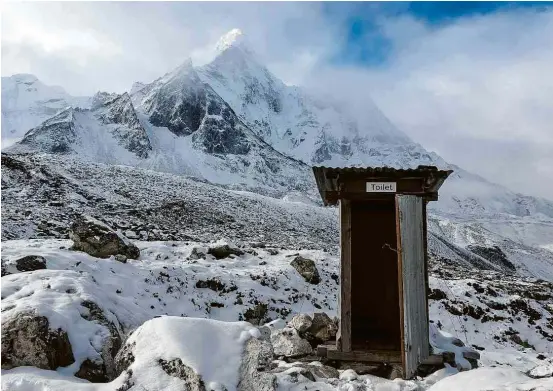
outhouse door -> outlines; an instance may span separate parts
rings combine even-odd
[[[405,378],[411,378],[415,373],[419,364],[429,356],[429,330],[427,314],[428,310],[427,304],[425,275],[424,214],[422,197],[411,195],[396,195],[396,211],[398,242],[398,265],[400,293],[400,303],[401,321],[403,325],[402,334],[402,356]]]

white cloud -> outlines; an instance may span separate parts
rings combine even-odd
[[[12,3],[4,5],[2,16],[2,75],[25,72],[35,74],[47,84],[62,85],[72,94],[91,94],[98,90],[123,92],[135,81],[149,82],[191,57],[196,65],[204,63],[214,56],[214,45],[222,34],[237,26],[244,31],[256,52],[277,76],[289,83],[306,85],[342,98],[361,109],[370,94],[386,115],[403,131],[430,150],[436,151],[449,161],[520,192],[553,198],[553,39],[553,12],[511,11],[461,19],[440,26],[431,26],[410,17],[382,17],[379,30],[390,40],[391,52],[385,63],[375,67],[349,67],[328,64],[327,60],[338,52],[346,38],[345,20],[359,9],[351,4],[329,17],[318,3],[172,3],[106,3],[64,3]],[[376,5],[373,10],[376,15],[380,9]]]

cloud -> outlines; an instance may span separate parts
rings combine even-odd
[[[74,95],[91,94],[98,90],[121,92],[129,89],[134,81],[150,82],[191,57],[196,65],[207,62],[214,54],[214,46],[220,36],[236,26],[245,32],[251,45],[270,70],[286,82],[301,85],[346,101],[361,112],[371,97],[396,126],[416,141],[453,163],[520,192],[553,198],[553,73],[553,11],[511,10],[453,20],[437,25],[429,25],[404,13],[401,5],[390,11],[374,2],[368,9],[356,4],[329,6],[319,3],[299,3],[165,2],[27,3],[5,4],[2,15],[2,76],[17,73],[33,73],[47,84],[61,85]],[[348,37],[348,22],[362,14],[377,24],[366,36],[356,39],[360,52],[363,45],[373,45],[375,36],[386,43],[387,57],[385,63],[353,66],[329,60],[342,53]]]
[[[371,95],[376,103],[392,122],[416,141],[453,163],[524,194],[540,195],[553,200],[553,57],[553,11],[541,12],[517,10],[461,19],[440,26],[430,26],[419,20],[407,16],[384,18],[379,21],[380,30],[392,48],[386,63],[369,69],[358,67],[327,67],[316,72],[305,83],[353,101],[362,102]],[[328,81],[321,85],[320,80]]]
[[[336,28],[327,25],[320,5],[313,3],[239,3],[223,2],[215,3],[111,2],[91,3],[36,3],[10,3],[5,6],[2,16],[2,76],[17,73],[32,73],[48,84],[63,85],[71,94],[92,94],[99,89],[120,92],[129,89],[134,81],[151,81],[178,66],[189,57],[197,64],[203,64],[214,56],[214,46],[220,36],[233,28],[241,28],[260,57],[275,68],[283,79],[294,82],[299,79],[297,70],[311,66],[337,47]]]

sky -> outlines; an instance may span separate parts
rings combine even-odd
[[[233,28],[241,28],[258,56],[275,75],[287,83],[357,103],[372,99],[392,122],[415,141],[453,163],[518,192],[553,199],[553,19],[553,2],[414,2],[322,3],[312,2],[264,3],[90,2],[36,3],[3,3],[2,10],[2,77],[17,73],[33,73],[46,84],[63,86],[72,95],[90,95],[99,90],[121,92],[129,90],[134,81],[150,82],[191,58],[195,65],[205,64],[213,58],[218,38]]]

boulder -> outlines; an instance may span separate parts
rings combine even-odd
[[[44,257],[35,255],[30,255],[16,260],[15,265],[16,269],[21,272],[33,271],[42,269],[46,269],[46,260]]]
[[[320,278],[318,270],[315,265],[314,261],[310,259],[304,258],[299,255],[291,262],[291,266],[295,268],[298,272],[305,280],[307,282],[313,284],[317,284],[320,282]]]
[[[59,367],[66,367],[75,361],[67,333],[60,329],[55,330],[50,329],[48,318],[31,313],[20,313],[2,322],[1,332],[1,369],[8,369],[21,366],[33,366],[42,369],[54,370]]]
[[[528,371],[527,374],[530,377],[536,379],[553,377],[553,363],[548,363],[544,364],[541,364]]]
[[[295,316],[288,322],[288,326],[297,330],[300,335],[301,335],[309,329],[312,325],[312,320],[310,316],[306,314],[299,314]]]
[[[310,344],[307,340],[302,339],[296,330],[292,328],[287,327],[279,330],[274,330],[271,335],[271,341],[274,351],[274,355],[278,357],[282,356],[292,358],[304,356],[312,353],[312,348]]]
[[[242,357],[239,375],[239,381],[237,391],[275,391],[277,388],[277,380],[275,375],[269,372],[273,358],[273,347],[270,342],[251,337],[246,344]]]
[[[217,260],[227,258],[231,255],[235,255],[237,256],[244,255],[244,251],[241,250],[237,248],[231,247],[229,245],[225,244],[223,245],[219,245],[211,247],[208,249],[207,253],[214,256]]]
[[[87,216],[81,216],[71,225],[69,235],[74,243],[71,250],[82,251],[92,256],[100,258],[107,258],[118,255],[122,255],[130,259],[138,259],[140,255],[139,249],[125,237],[122,234],[115,231],[103,223],[97,220]]]
[[[126,263],[127,261],[127,257],[125,255],[121,254],[118,254],[114,256],[115,260],[122,263]]]
[[[326,313],[321,312],[313,314],[312,322],[311,326],[306,330],[305,334],[305,338],[309,340],[312,344],[316,344],[323,343],[335,337],[338,330],[336,324]]]

